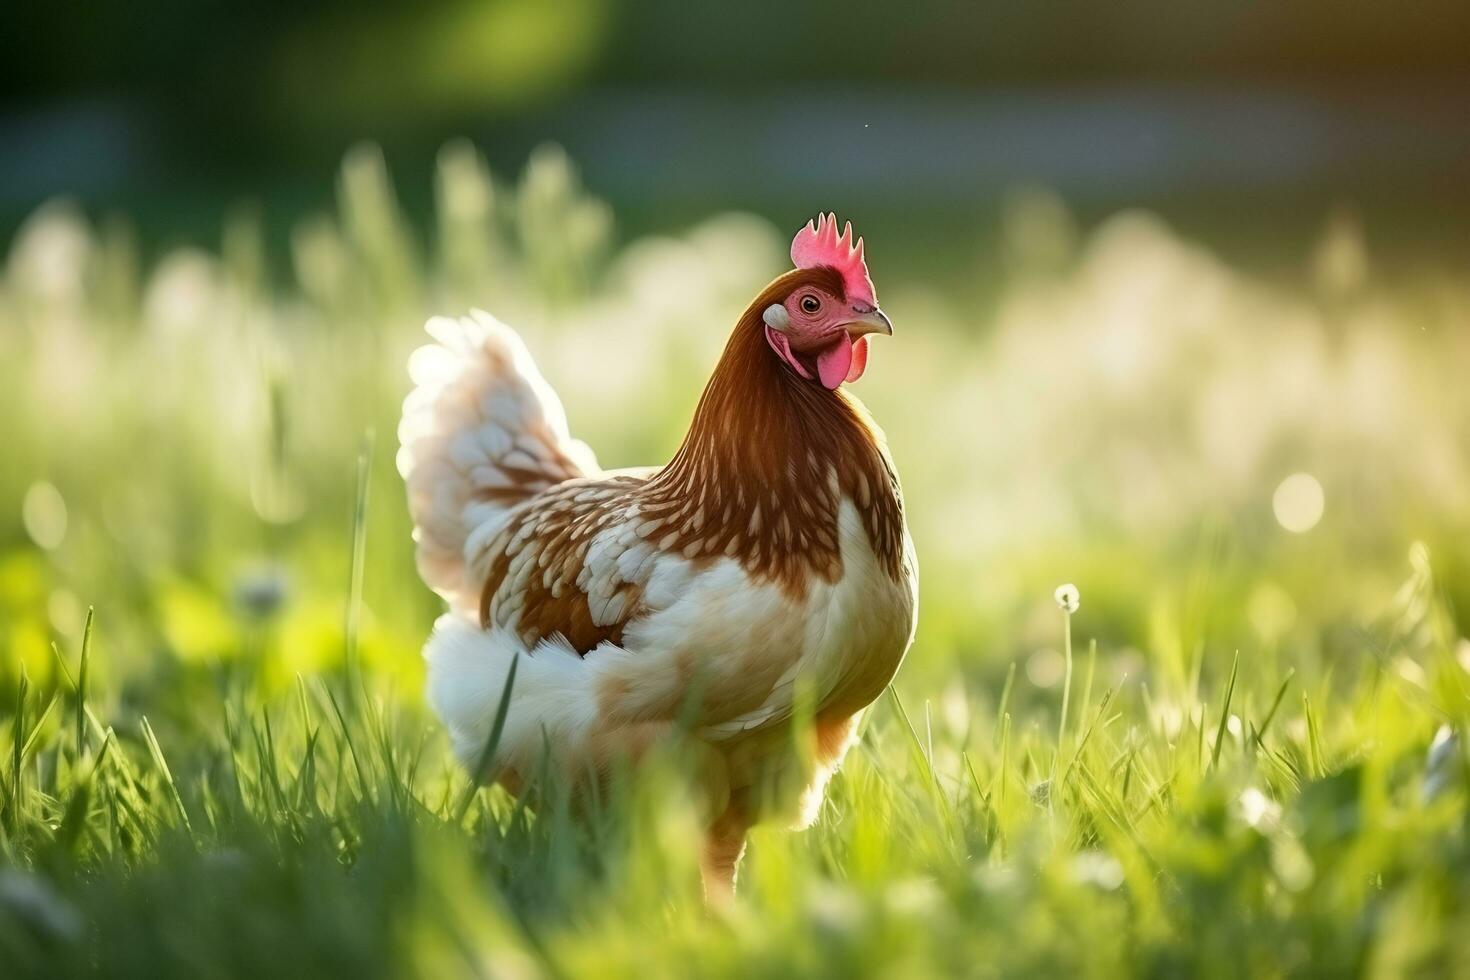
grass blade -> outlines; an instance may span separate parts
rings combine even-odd
[[[1064,612],[1064,659],[1065,663],[1062,695],[1056,751],[1053,760],[1052,773],[1053,779],[1063,751],[1067,726],[1074,667],[1072,645],[1071,612]]]
[[[474,769],[471,773],[471,782],[456,812],[456,823],[461,822],[468,811],[481,784],[488,774],[488,770],[498,747],[508,715],[509,707],[519,662],[518,655],[511,662],[492,728]]]
[[[188,814],[177,786],[152,727],[144,715],[140,720],[140,725],[144,738],[154,762],[164,780],[186,830],[192,834],[192,828]]]
[[[23,663],[17,687],[16,704],[12,735],[12,762],[7,811],[12,832],[19,827],[19,812],[23,799],[22,781],[23,777],[23,747],[26,735],[25,712],[29,689],[28,674]]]
[[[82,758],[87,746],[86,735],[86,720],[90,654],[93,632],[95,608],[89,606],[84,628],[76,690],[77,698],[74,723],[75,727],[75,747],[78,759]]]
[[[357,479],[353,517],[348,602],[344,623],[345,667],[349,685],[349,702],[355,702],[361,680],[359,654],[363,583],[365,572],[365,555],[371,467],[375,438],[374,430],[368,429],[365,434],[357,465]]]
[[[1295,668],[1289,670],[1280,685],[1270,708],[1255,734],[1255,745],[1258,750],[1262,747],[1262,740],[1275,717],[1287,690],[1295,674]]]
[[[43,729],[46,722],[52,713],[57,703],[59,695],[53,694],[42,714],[31,728],[21,749],[21,760],[22,766],[30,756]]]
[[[1224,742],[1233,695],[1236,683],[1239,664],[1239,652],[1237,649],[1233,662],[1226,689],[1211,759],[1211,769],[1217,767]]]
[[[994,735],[995,744],[999,744],[1001,729],[1001,720],[1007,715],[1017,668],[1016,662],[1012,661],[1009,666],[996,712],[996,729]]]

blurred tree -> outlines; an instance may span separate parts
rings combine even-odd
[[[368,6],[339,0],[294,1],[156,0],[127,5],[24,0],[0,10],[0,103],[20,104],[65,96],[116,94],[147,99],[196,120],[220,115],[238,123],[240,110],[319,121],[346,113],[371,118],[518,105],[582,80],[743,87],[755,83],[848,86],[873,81],[971,85],[1006,81],[1274,77],[1323,81],[1391,73],[1463,75],[1470,71],[1470,7],[1459,0],[1418,0],[1408,6],[1317,0],[1283,4],[1165,4],[1149,0],[1121,0],[1101,6],[1084,0],[886,3],[878,0],[749,0],[740,4],[692,4],[679,0],[389,0]]]

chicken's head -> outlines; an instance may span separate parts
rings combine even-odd
[[[793,286],[784,297],[766,307],[762,315],[767,342],[788,368],[800,377],[830,390],[861,377],[867,363],[869,333],[892,334],[892,325],[877,303],[875,290],[865,264],[862,238],[853,241],[850,223],[838,235],[836,216],[828,213],[807,224],[794,238],[790,254],[797,269],[810,274],[782,277]]]

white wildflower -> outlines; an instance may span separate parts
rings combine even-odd
[[[1054,598],[1058,606],[1069,614],[1076,613],[1080,605],[1080,593],[1076,586],[1070,582],[1060,586],[1055,590]]]

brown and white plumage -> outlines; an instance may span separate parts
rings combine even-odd
[[[694,736],[711,748],[709,781],[724,808],[705,845],[706,879],[712,889],[729,888],[748,825],[782,803],[774,787],[795,787],[804,823],[851,739],[857,718],[889,682],[913,636],[917,575],[896,476],[881,435],[858,402],[826,379],[862,372],[845,361],[829,371],[826,351],[806,353],[798,330],[772,339],[770,308],[811,290],[835,304],[854,292],[840,267],[820,265],[789,272],[764,289],[737,323],[676,456],[662,469],[603,473],[585,446],[569,437],[563,410],[513,331],[484,314],[428,325],[438,344],[416,352],[410,369],[418,386],[405,403],[399,464],[407,483],[422,575],[450,603],[427,646],[430,700],[445,722],[461,760],[472,764],[487,740],[511,661],[520,660],[493,772],[513,790],[537,769],[546,750],[570,774],[602,771],[619,755],[636,755],[693,712]],[[799,689],[814,700],[814,751],[795,751],[790,722]],[[870,298],[847,313],[841,343],[881,315]]]

